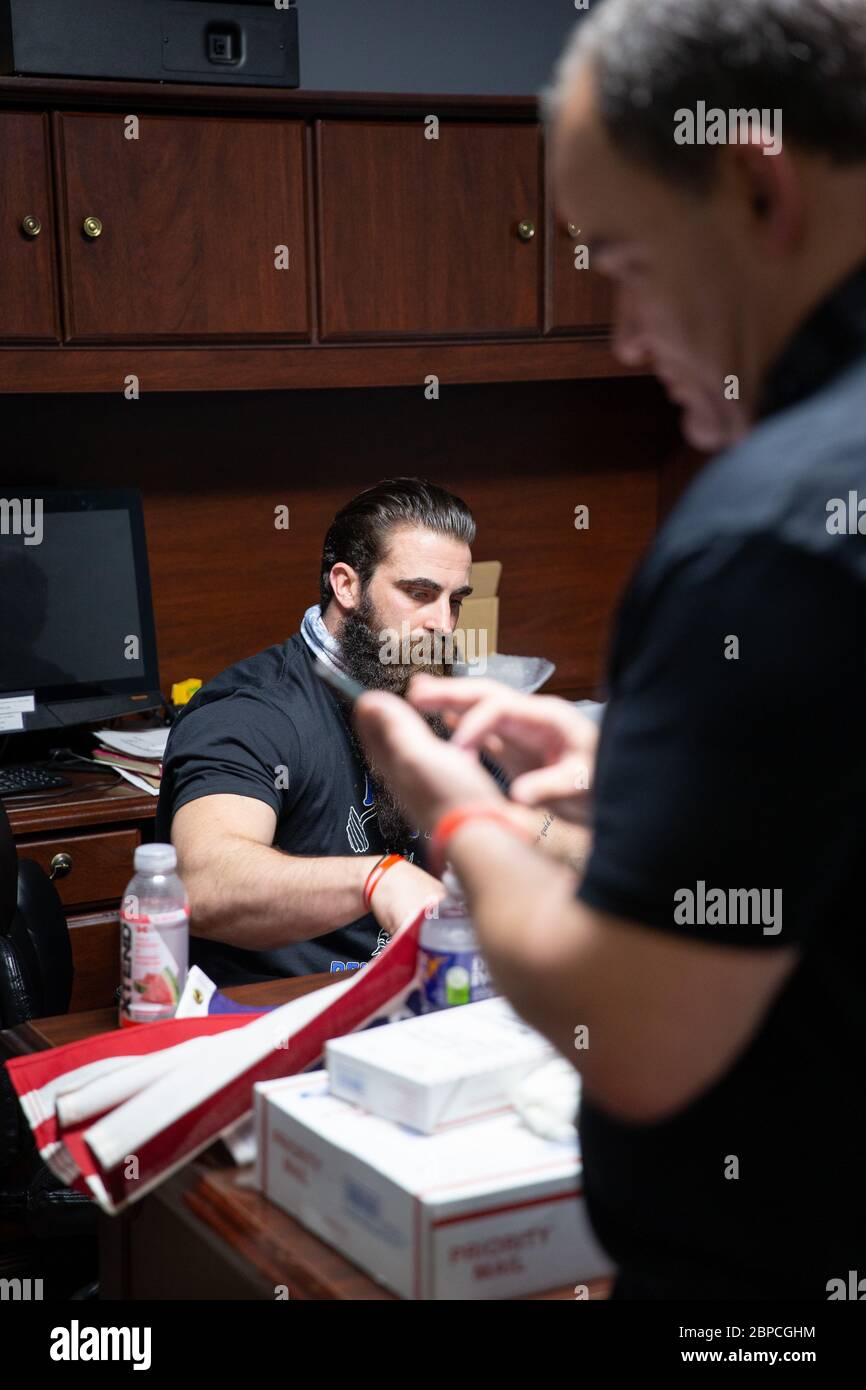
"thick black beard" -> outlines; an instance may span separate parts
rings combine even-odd
[[[386,626],[380,619],[369,596],[365,594],[358,609],[345,617],[340,636],[341,654],[349,675],[368,688],[389,691],[403,697],[412,676],[420,672],[441,676],[451,674],[451,663],[427,664],[385,664],[380,658],[381,643],[379,634]],[[351,743],[360,762],[370,777],[381,835],[388,852],[410,855],[417,844],[417,838],[413,838],[414,827],[407,819],[403,809],[361,744],[348,717],[346,723]],[[446,739],[451,735],[441,716],[435,714],[423,714],[424,718],[437,736]]]
[[[340,635],[342,655],[350,675],[368,688],[385,690],[403,696],[412,676],[421,672],[438,676],[451,676],[454,664],[447,660],[439,663],[398,663],[382,662],[381,651],[383,644],[380,634],[386,630],[386,625],[380,618],[368,593],[364,593],[358,608],[345,617]]]

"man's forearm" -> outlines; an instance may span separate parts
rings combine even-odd
[[[493,821],[480,818],[465,823],[450,839],[447,852],[465,890],[481,946],[498,987],[525,1018],[541,1031],[552,1037],[550,1023],[563,987],[561,961],[573,944],[577,904],[574,899],[579,877],[569,868],[521,841],[510,831]],[[568,981],[569,991],[579,987],[580,981]]]
[[[305,858],[285,854],[278,849],[239,837],[220,841],[219,852],[198,856],[192,851],[178,866],[190,897],[192,930],[195,934],[250,950],[272,949],[319,936],[349,923],[364,913],[362,890],[367,876],[379,855]]]
[[[533,838],[535,846],[571,868],[580,880],[585,870],[592,844],[592,826],[568,822],[551,810],[529,808],[509,802],[508,810]]]

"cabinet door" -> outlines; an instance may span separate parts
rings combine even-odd
[[[58,323],[54,271],[54,236],[50,184],[47,117],[39,113],[1,112],[0,117],[0,341],[42,341],[58,339]]]
[[[423,120],[408,122],[321,122],[318,127],[319,185],[319,239],[322,337],[326,339],[538,333],[539,329],[541,241],[539,190],[539,133],[536,125],[440,123],[437,139],[427,139]]]
[[[300,122],[214,118],[141,116],[137,128],[122,114],[71,114],[58,117],[62,154],[68,325],[70,341],[261,339],[306,337],[309,330],[306,257],[303,128]]]
[[[587,266],[587,251],[581,240],[580,228],[550,213],[549,217],[548,290],[546,325],[548,332],[602,329],[611,324],[613,313],[613,294],[610,282]]]

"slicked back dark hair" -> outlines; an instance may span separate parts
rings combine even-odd
[[[675,114],[680,109],[695,110],[699,100],[723,111],[760,109],[781,110],[783,139],[844,166],[866,162],[866,3],[862,0],[600,0],[579,23],[558,67],[553,85],[542,94],[542,106],[549,121],[559,112],[584,61],[589,60],[596,74],[599,107],[604,127],[622,153],[696,194],[707,192],[714,183],[719,147],[715,145],[679,145],[674,142]]]
[[[377,566],[387,553],[389,533],[395,528],[402,526],[419,526],[471,545],[475,537],[475,522],[467,505],[461,498],[425,480],[410,476],[383,480],[357,495],[338,512],[330,526],[324,541],[320,585],[320,599],[323,612],[333,596],[329,575],[334,564],[342,561],[356,570],[365,588]]]

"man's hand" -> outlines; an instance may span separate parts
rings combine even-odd
[[[415,864],[405,862],[400,864],[395,864],[384,873],[376,887],[371,900],[371,910],[380,924],[392,936],[410,915],[415,916],[423,905],[437,903],[447,892],[440,881]]]
[[[419,710],[458,717],[450,743],[454,749],[485,750],[513,779],[509,791],[510,798],[527,806],[549,806],[567,819],[578,822],[586,820],[598,735],[597,724],[557,697],[522,694],[498,682],[473,678],[448,679],[418,674],[409,684],[406,699]]]
[[[493,779],[480,764],[476,754],[437,737],[418,713],[402,699],[390,693],[370,692],[356,701],[354,718],[362,741],[400,803],[419,827],[430,830],[446,812],[468,804],[490,803],[504,807],[508,804]]]

